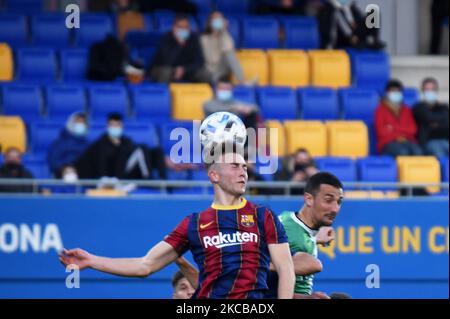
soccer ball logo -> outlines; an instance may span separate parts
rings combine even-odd
[[[200,141],[205,148],[211,148],[221,143],[235,143],[239,146],[243,147],[246,141],[247,134],[245,125],[239,117],[229,112],[217,112],[208,116],[202,123],[200,129]]]

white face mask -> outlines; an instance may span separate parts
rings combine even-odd
[[[78,181],[78,177],[76,173],[74,172],[67,172],[63,177],[63,181],[67,183],[74,183]]]
[[[438,95],[437,91],[432,90],[428,90],[423,92],[423,97],[426,102],[432,104],[438,101]]]

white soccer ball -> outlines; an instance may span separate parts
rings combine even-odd
[[[210,115],[205,119],[203,121],[200,127],[200,141],[205,148],[210,148],[222,143],[235,143],[239,146],[243,147],[246,141],[247,135],[246,128],[243,122],[237,115],[227,112],[217,112]]]

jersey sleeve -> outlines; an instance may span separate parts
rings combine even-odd
[[[275,244],[288,243],[288,239],[284,228],[279,219],[273,212],[268,209],[265,210],[264,227],[266,239],[267,244]]]
[[[188,216],[183,219],[169,235],[164,238],[164,241],[171,245],[177,252],[180,256],[184,254],[188,249],[189,245],[188,232],[189,224],[192,216]]]

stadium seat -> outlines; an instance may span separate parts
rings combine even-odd
[[[366,157],[369,153],[369,143],[367,126],[361,121],[331,121],[326,123],[328,134],[329,156],[344,157],[350,157],[354,158],[359,157]]]
[[[23,166],[30,171],[34,179],[47,179],[51,178],[51,174],[47,163],[44,159],[24,159],[23,162]]]
[[[109,113],[113,112],[117,112],[121,114],[125,119],[128,115],[128,97],[126,89],[122,86],[118,85],[96,85],[89,88],[90,114],[92,119],[97,120],[106,120]]]
[[[311,66],[311,85],[316,86],[338,88],[351,86],[351,69],[349,57],[345,51],[337,50],[310,50],[309,54]]]
[[[349,158],[323,157],[325,158],[317,158],[316,161],[317,166],[320,171],[326,171],[331,173],[335,175],[343,182],[357,182],[357,171],[356,166],[353,160]]]
[[[345,198],[348,199],[367,199],[378,200],[382,200],[387,198],[387,194],[386,194],[382,191],[363,191],[352,190],[348,191],[345,191]]]
[[[190,0],[190,2],[196,5],[198,13],[201,14],[201,13],[205,14],[209,14],[212,11],[213,7],[213,2],[210,0]]]
[[[51,145],[58,137],[62,128],[64,127],[64,122],[36,122],[31,125],[31,130],[30,139],[32,152],[35,154],[46,154],[48,150]]]
[[[300,107],[302,114],[302,118],[306,120],[336,120],[339,116],[339,107],[337,95],[335,90],[328,88],[305,88],[298,90]]]
[[[373,122],[374,114],[380,100],[380,98],[377,91],[369,89],[353,88],[348,88],[339,90],[340,103],[343,109],[344,119],[351,120],[361,120],[368,124]]]
[[[70,115],[75,112],[86,112],[86,97],[84,87],[77,85],[63,84],[59,85],[50,86],[46,88],[47,111],[49,119],[65,122]]]
[[[202,120],[204,117],[203,104],[213,97],[213,93],[211,87],[206,84],[171,84],[170,88],[172,99],[172,118],[175,120]]]
[[[279,47],[279,27],[278,22],[275,18],[269,17],[244,17],[242,21],[242,30],[243,34],[242,45],[243,48],[254,49],[270,49]]]
[[[89,124],[89,127],[87,139],[88,139],[89,143],[91,143],[95,141],[101,137],[105,132],[106,134],[107,124],[105,119],[101,120],[103,121],[92,122],[92,120]],[[124,135],[127,135],[126,131]]]
[[[244,73],[244,77],[246,81],[254,81],[260,85],[267,85],[269,76],[268,65],[268,59],[266,53],[262,50],[241,50],[237,52],[238,58],[242,67]],[[234,83],[238,83],[236,79],[234,79]]]
[[[257,104],[256,95],[255,89],[252,87],[244,85],[235,85],[233,89],[233,96],[235,100],[241,101],[246,103]]]
[[[145,18],[143,14],[135,11],[130,10],[117,15],[117,21],[118,37],[120,40],[124,40],[126,36],[129,31],[133,31],[144,30],[146,26]]]
[[[161,121],[165,122],[171,119],[171,102],[170,93],[167,85],[161,84],[150,84],[148,85],[142,85],[131,87],[130,90],[133,109],[136,118],[140,121],[149,121],[155,123],[161,122]]]
[[[175,17],[175,15],[155,15],[156,25],[156,30],[160,33],[164,33],[168,32],[172,29]],[[192,30],[196,32],[200,30],[195,19],[191,16],[189,16],[189,20],[191,29]]]
[[[447,157],[443,158],[440,159],[440,160],[442,176],[441,178],[442,182],[444,182],[448,183],[449,181],[449,158]]]
[[[5,0],[5,8],[10,12],[15,12],[23,14],[31,14],[38,13],[42,12],[45,8],[45,0]]]
[[[225,14],[245,14],[248,12],[249,8],[249,0],[216,0],[216,10],[224,13]]]
[[[38,47],[59,48],[68,47],[70,44],[70,29],[66,28],[65,23],[66,18],[64,14],[56,13],[46,13],[32,16],[31,20],[32,40],[33,45]]]
[[[416,88],[410,87],[405,87],[403,91],[404,97],[404,104],[409,107],[411,108],[415,107],[413,106],[420,101],[420,92]]]
[[[61,67],[62,77],[63,81],[84,81],[86,78],[87,69],[88,65],[88,49],[68,49],[61,51]]]
[[[258,89],[259,103],[262,114],[265,119],[270,119],[287,120],[296,119],[298,116],[298,106],[296,96],[296,92],[292,89],[288,87],[263,87]]]
[[[135,123],[131,123],[129,122],[125,124],[124,134],[132,139],[134,143],[138,144],[142,144],[147,146],[151,148],[159,146],[158,136],[157,131],[155,126],[151,124]]]
[[[434,157],[430,156],[414,156],[416,157],[399,156],[397,159],[397,163],[399,175],[399,181],[403,183],[441,183],[441,175],[440,164],[438,160]],[[438,193],[440,189],[437,187],[426,187],[427,191],[431,193]]]
[[[390,63],[388,54],[381,52],[355,52],[349,54],[352,58],[352,64],[353,84],[359,88],[373,89],[378,91],[379,93],[383,92],[386,84],[390,77]]]
[[[295,88],[309,85],[310,78],[309,61],[307,54],[303,51],[297,50],[269,50],[268,52],[270,76],[270,84],[276,86],[288,86]]]
[[[9,147],[16,147],[22,152],[26,152],[27,139],[25,125],[20,117],[12,116],[0,116],[0,154],[5,152]]]
[[[114,34],[114,30],[112,21],[110,16],[106,14],[88,14],[86,13],[81,15],[80,19],[80,23],[83,27],[76,29],[75,34],[75,42],[77,46],[89,48],[93,43],[101,41],[105,39],[108,34]]]
[[[38,86],[23,84],[12,84],[3,86],[2,90],[3,92],[3,106],[4,114],[9,115],[16,115],[21,116],[26,123],[37,120],[40,118],[42,107],[42,98],[41,91]]]
[[[286,132],[287,154],[293,154],[300,148],[304,148],[308,150],[312,157],[327,156],[327,131],[325,125],[319,121],[286,121],[284,124]]]
[[[26,16],[19,14],[4,12],[0,12],[0,42],[4,42],[13,48],[21,46],[26,46],[28,39]]]
[[[51,82],[56,80],[56,61],[55,54],[54,50],[50,49],[29,48],[27,49],[22,49],[18,50],[18,77],[20,80],[31,81],[38,83],[42,83],[42,81],[49,81]]]
[[[282,157],[286,155],[286,134],[285,129],[283,125],[280,121],[272,120],[268,120],[270,121],[266,121],[266,126],[269,130],[269,134],[268,141],[270,146],[271,152],[269,153],[273,154],[276,150],[278,154],[279,157]],[[277,134],[278,138],[273,140],[274,141],[270,140],[270,135],[271,129],[276,129]]]
[[[0,81],[10,81],[12,80],[14,76],[13,71],[14,73],[14,64],[12,51],[9,45],[5,43],[0,43]]]
[[[358,174],[360,182],[390,182],[395,183],[398,181],[397,166],[395,161],[392,157],[386,156],[376,156],[372,157],[361,158],[357,160]],[[380,189],[386,189],[385,187]]]
[[[284,29],[284,47],[291,49],[298,49],[307,50],[318,49],[320,46],[320,39],[317,20],[311,17],[285,17],[281,20],[281,24]]]
[[[166,155],[170,154],[172,148],[175,144],[179,145],[181,138],[189,138],[192,142],[193,126],[192,122],[180,121],[173,121],[171,122],[167,122],[160,125],[160,140],[165,142],[160,146],[162,146]],[[179,134],[186,134],[189,136],[182,136]],[[183,154],[178,153],[178,156],[181,156]],[[173,134],[172,139],[171,138],[171,133]],[[190,145],[190,149],[192,149],[192,145]],[[174,130],[179,129],[179,132]]]

